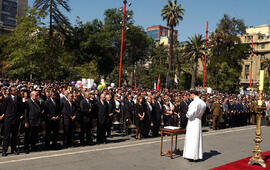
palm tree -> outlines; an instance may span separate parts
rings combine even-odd
[[[71,10],[70,7],[68,3],[69,0],[35,0],[34,2],[34,6],[35,8],[43,10],[49,13],[49,22],[50,38],[52,38],[53,32],[53,30],[57,28],[61,31],[65,30],[64,26],[70,26],[70,23],[67,17],[60,11],[59,6],[60,6],[68,12],[72,11]],[[54,27],[55,24],[58,27]]]
[[[167,21],[167,26],[171,27],[170,28],[170,47],[169,54],[170,52],[169,59],[169,69],[171,72],[172,68],[173,50],[173,42],[174,42],[173,38],[174,27],[178,25],[180,20],[182,21],[183,20],[184,10],[181,5],[180,3],[178,6],[177,0],[173,0],[175,1],[173,2],[170,0],[168,0],[168,4],[165,5],[161,11],[161,13],[162,19]]]
[[[203,37],[201,34],[197,35],[195,33],[195,36],[189,37],[189,41],[188,41],[185,49],[186,55],[187,56],[190,58],[193,63],[192,69],[192,73],[191,88],[193,88],[195,87],[197,72],[198,62],[200,58],[201,60],[204,54],[203,49],[204,51],[203,42],[204,42]]]
[[[270,75],[270,59],[265,59],[262,63],[261,67],[263,68],[261,69],[266,69],[268,76]]]

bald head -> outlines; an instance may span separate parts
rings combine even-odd
[[[30,94],[30,96],[32,100],[36,100],[37,96],[37,92],[36,91],[32,91]]]
[[[100,97],[100,100],[103,101],[105,100],[105,94],[103,92]]]

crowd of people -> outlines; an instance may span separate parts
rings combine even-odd
[[[139,140],[151,136],[158,136],[160,128],[166,126],[177,126],[181,128],[186,128],[188,119],[186,115],[190,104],[192,100],[188,91],[170,90],[166,89],[158,91],[150,89],[144,89],[134,90],[130,88],[121,88],[105,87],[101,90],[82,88],[77,88],[69,83],[63,82],[35,82],[2,80],[0,86],[1,86],[0,101],[0,109],[2,156],[7,156],[8,147],[11,146],[11,153],[18,154],[19,136],[23,136],[24,142],[24,153],[40,150],[37,146],[43,133],[44,145],[46,149],[56,149],[60,142],[65,148],[73,146],[76,141],[81,145],[91,145],[95,143],[106,143],[108,137],[112,137],[112,129],[120,130],[126,135],[131,134],[133,128],[136,129],[135,138]],[[256,114],[258,110],[257,98],[252,96],[216,93],[216,94],[201,93],[198,95],[206,104],[206,109],[202,119],[203,126],[209,126],[215,130],[219,129],[239,126],[243,126],[256,123]],[[266,117],[270,109],[269,99],[265,98],[263,102],[263,112]],[[74,137],[77,132],[78,140]]]

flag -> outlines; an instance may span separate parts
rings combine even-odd
[[[177,85],[178,83],[178,78],[176,74],[175,75],[174,80]]]
[[[166,79],[166,83],[167,87],[166,85],[167,89],[169,89],[169,78],[167,74]]]
[[[161,90],[160,89],[160,74],[159,74],[157,86],[157,91]]]
[[[136,91],[137,90],[136,87],[136,76],[134,79],[135,86],[134,84],[134,90]]]
[[[154,90],[156,90],[157,89],[156,80],[154,80]]]

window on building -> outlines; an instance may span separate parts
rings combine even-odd
[[[264,60],[265,59],[265,55],[263,53],[261,56],[261,60]]]
[[[147,31],[147,35],[151,37],[155,40],[159,40],[158,34],[158,30],[150,30],[152,31]]]
[[[250,65],[245,65],[245,72],[248,73],[249,73],[250,67]]]
[[[250,79],[249,73],[245,73],[245,79],[248,80]]]
[[[248,41],[251,41],[253,38],[253,36],[248,36]]]
[[[261,49],[265,49],[265,44],[261,44]]]

